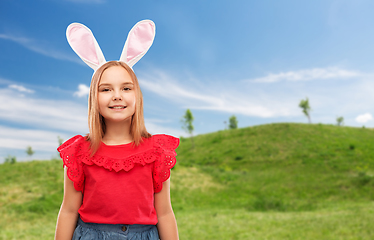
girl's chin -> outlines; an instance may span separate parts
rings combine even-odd
[[[106,124],[111,123],[131,123],[131,121],[132,117],[127,117],[129,118],[109,118],[105,119],[105,122]]]

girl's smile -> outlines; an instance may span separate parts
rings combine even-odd
[[[112,66],[105,70],[102,74],[98,89],[98,98],[99,112],[104,118],[107,125],[110,122],[117,122],[121,121],[130,120],[133,115],[135,111],[135,94],[133,81],[130,75],[127,70],[122,67],[118,66]]]
[[[114,106],[109,106],[110,109],[117,111],[121,111],[125,109],[126,107],[127,106],[120,105],[116,105]]]

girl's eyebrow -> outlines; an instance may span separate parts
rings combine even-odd
[[[113,84],[107,83],[103,83],[98,85],[100,86],[98,87],[105,86],[110,86]],[[120,85],[135,85],[131,82],[125,82]]]

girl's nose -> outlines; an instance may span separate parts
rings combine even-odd
[[[114,101],[121,100],[122,100],[122,97],[114,97],[113,99]]]
[[[122,97],[120,93],[116,91],[115,91],[113,96],[113,100],[122,100]]]

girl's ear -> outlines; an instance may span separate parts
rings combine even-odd
[[[73,23],[68,26],[66,32],[67,40],[72,48],[83,61],[89,66],[96,71],[99,67],[105,63],[106,61],[102,52],[91,30],[84,25],[79,23]]]
[[[146,53],[151,46],[153,42],[155,35],[155,25],[153,21],[149,20],[144,20],[139,22],[130,30],[121,55],[120,57],[120,61],[124,62],[131,67],[141,59]]]

